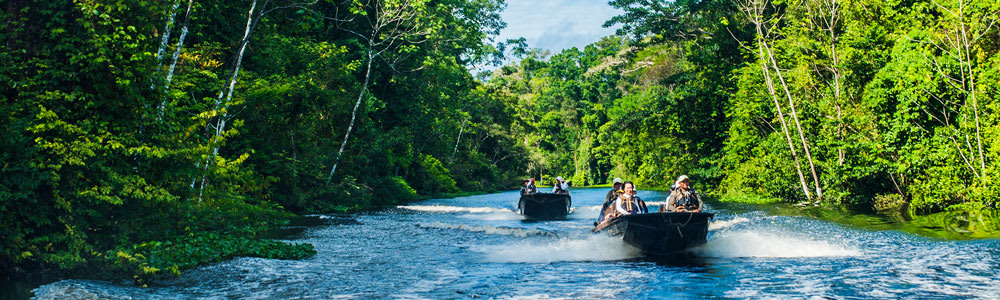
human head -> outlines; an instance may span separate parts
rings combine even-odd
[[[633,182],[631,181],[625,181],[622,186],[622,189],[626,191],[626,193],[633,193],[634,195],[635,187],[635,186]]]
[[[620,189],[622,184],[623,184],[623,180],[620,178],[614,178],[613,183],[614,188],[616,189]]]
[[[690,187],[690,183],[689,178],[687,175],[681,175],[677,180],[677,182],[676,182],[678,186],[683,188],[686,189]]]
[[[558,177],[557,175],[556,180],[560,182],[564,181],[563,177],[559,176]]]
[[[530,183],[534,184],[535,181],[534,178],[530,178],[529,181]]]

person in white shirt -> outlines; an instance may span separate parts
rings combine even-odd
[[[568,190],[569,186],[566,182],[561,176],[557,176],[555,184],[554,183],[552,193],[563,194],[569,194]]]

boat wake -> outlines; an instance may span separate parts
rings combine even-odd
[[[743,217],[736,217],[730,220],[719,220],[710,222],[709,227],[708,226],[709,231],[713,231],[725,229],[740,224],[745,223],[751,221],[747,218]]]
[[[450,213],[462,212],[467,213],[497,213],[508,212],[513,213],[514,211],[506,208],[486,207],[470,207],[448,206],[431,206],[409,205],[401,205],[396,208],[418,211],[427,212]]]
[[[511,227],[499,226],[453,224],[436,222],[434,223],[418,223],[417,227],[421,228],[432,229],[459,230],[463,230],[473,232],[477,232],[496,235],[503,235],[520,237],[537,236],[554,236],[556,235],[552,232],[534,229],[528,229]]]
[[[565,238],[546,241],[522,241],[509,244],[494,246],[487,246],[481,251],[486,252],[486,261],[505,263],[545,263],[575,261],[609,261],[629,259],[641,256],[641,252],[637,249],[624,243],[620,237],[613,237],[605,235],[589,235],[579,238]]]
[[[693,250],[697,253],[709,257],[764,257],[783,258],[806,257],[834,257],[857,256],[862,254],[860,250],[850,246],[837,244],[821,240],[812,240],[785,235],[752,231],[736,231],[738,232],[714,234],[705,245]]]

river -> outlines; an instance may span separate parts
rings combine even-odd
[[[181,277],[145,288],[86,280],[65,280],[41,286],[33,291],[38,299],[457,299],[482,298],[521,299],[594,299],[815,298],[840,299],[899,298],[973,298],[1000,299],[1000,240],[948,240],[929,238],[892,230],[871,230],[844,226],[807,217],[772,214],[765,210],[706,202],[706,208],[716,213],[706,245],[695,250],[695,256],[666,261],[649,261],[619,239],[589,233],[606,189],[577,189],[573,191],[573,213],[565,220],[525,222],[514,209],[519,195],[513,192],[423,201],[377,212],[351,215],[315,216],[326,225],[309,227],[288,239],[314,244],[318,254],[305,260],[277,260],[258,258],[240,258],[187,271]],[[656,191],[640,191],[638,195],[650,203],[662,202],[666,195]]]

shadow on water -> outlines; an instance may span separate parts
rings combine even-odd
[[[12,281],[4,279],[0,279],[0,299],[29,299],[35,295],[30,291],[44,284],[54,282],[55,280],[25,279],[21,279]]]
[[[664,266],[675,267],[693,270],[704,270],[709,264],[706,258],[690,252],[682,252],[665,256],[647,256],[641,259],[652,262],[659,266]]]
[[[288,225],[277,227],[261,234],[260,238],[271,239],[292,240],[302,238],[307,229],[322,226],[360,225],[361,223],[349,215],[307,215],[292,219]]]

